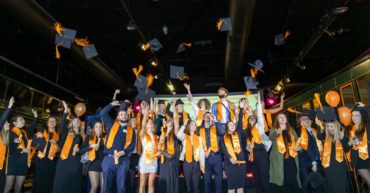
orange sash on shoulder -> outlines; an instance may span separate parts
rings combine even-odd
[[[255,144],[260,144],[262,143],[262,139],[258,130],[256,127],[257,126],[254,126],[251,131],[252,137],[252,138],[250,141],[248,137],[247,139],[247,144],[252,144],[252,147],[250,152],[249,161],[254,161],[254,153],[253,148],[254,150],[254,144],[257,143]]]
[[[216,126],[214,125],[210,128],[210,148],[207,148],[206,139],[206,132],[204,127],[200,128],[199,133],[203,141],[203,148],[205,152],[209,153],[211,151],[215,153],[218,151],[218,146],[217,135]]]
[[[185,160],[189,163],[191,163],[193,160],[193,155],[194,157],[194,161],[198,162],[200,159],[199,148],[200,150],[200,142],[198,136],[195,134],[193,134],[193,138],[191,141],[191,136],[186,134],[185,135],[186,145],[185,149],[186,151]],[[193,145],[192,143],[193,141]]]
[[[165,137],[165,139],[167,142],[167,153],[172,156],[174,155],[175,151],[174,140],[172,136],[172,139],[167,136],[166,135],[166,134],[163,128],[161,130],[161,135]],[[165,145],[164,141],[161,145],[161,151],[164,151]],[[165,159],[164,155],[162,153],[161,158],[161,163],[163,163]]]
[[[4,169],[3,168],[3,165],[5,160],[7,148],[7,145],[4,144],[1,135],[0,137],[0,170]]]
[[[100,143],[101,139],[103,139],[104,144],[106,141],[106,137],[102,138],[100,138],[99,137],[97,141],[96,139],[97,137],[95,135],[93,139],[89,139],[89,145],[93,144],[97,144],[100,145]],[[90,149],[89,153],[88,154],[89,161],[93,161],[96,157],[96,151],[99,149],[97,149],[93,148],[95,149]]]
[[[23,149],[26,148],[25,144],[22,137],[23,137],[23,133],[21,129],[14,127],[13,127],[11,131],[17,135],[19,140],[19,144],[17,148],[19,149]],[[27,135],[24,136],[27,138]]]
[[[295,141],[293,133],[291,129],[290,128],[289,134],[291,139],[291,143],[289,144],[288,145],[289,150],[289,154],[287,153],[283,135],[281,134],[278,135],[277,140],[278,152],[284,154],[286,159],[290,156],[289,155],[294,158],[297,156],[297,153],[295,149],[296,145],[295,146]]]
[[[223,107],[222,102],[220,99],[217,103],[217,120],[223,120],[223,113],[222,115]],[[229,104],[229,108],[230,112],[231,121],[235,122],[235,118],[234,107],[232,103],[230,102],[232,101],[227,100],[228,104]]]
[[[50,143],[50,147],[48,155],[48,159],[53,160],[59,148],[57,143],[59,140],[59,133],[55,131],[53,134],[52,139],[56,142],[51,144]],[[45,139],[46,143],[45,147],[43,151],[38,151],[38,156],[40,159],[44,158],[47,150],[47,147],[49,143],[49,134],[45,129],[43,133],[43,138]]]
[[[117,133],[120,125],[119,125],[118,121],[115,121],[111,129],[107,140],[106,147],[108,149],[110,149],[112,146]]]
[[[200,109],[199,109],[196,121],[197,125],[200,126],[203,120],[204,111]]]
[[[307,129],[305,128],[301,128],[301,135],[299,139],[298,138],[297,143],[302,149],[307,151],[308,147],[308,142],[309,138]],[[319,153],[322,157],[323,146],[321,142],[317,137],[317,130],[313,128],[312,129],[316,142],[319,152]]]
[[[152,137],[147,133],[145,133],[145,137],[146,141],[145,146],[145,162],[148,166],[149,165],[153,163],[153,159],[156,159],[156,155],[155,154],[157,153],[158,141],[158,137],[154,134],[152,134],[154,143],[152,141]]]
[[[60,157],[62,160],[66,160],[68,158],[70,150],[72,147],[72,146],[74,139],[75,135],[76,134],[69,132],[67,136],[61,152]]]
[[[224,137],[224,142],[228,153],[230,157],[237,161],[238,161],[236,155],[236,154],[240,154],[241,150],[239,138],[238,134],[235,132],[232,134],[225,134]],[[232,139],[231,141],[230,139],[230,135]]]
[[[330,166],[330,162],[332,143],[332,138],[328,136],[326,136],[324,144],[324,147],[322,159],[322,164],[324,168],[326,168]],[[340,141],[337,141],[335,145],[335,155],[336,159],[340,164],[344,159],[343,147]]]
[[[359,144],[360,145],[353,145],[352,148],[354,150],[358,150],[359,156],[362,160],[365,160],[369,158],[368,152],[368,148],[367,131],[365,127],[365,131],[361,140]],[[352,139],[356,137],[356,127],[354,124],[350,130],[349,134],[349,138]]]

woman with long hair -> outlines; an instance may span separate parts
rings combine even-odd
[[[9,136],[10,124],[7,120],[8,117],[14,104],[14,99],[12,96],[9,101],[8,107],[3,111],[1,116],[0,119],[0,192],[3,192],[4,190],[6,178],[6,158],[7,146],[9,142]]]
[[[174,118],[175,132],[177,137],[182,143],[182,149],[180,155],[180,161],[183,161],[183,170],[187,189],[187,193],[200,193],[200,181],[201,173],[205,171],[205,158],[202,139],[199,135],[197,131],[196,121],[189,120],[182,126],[179,131],[180,125],[178,117],[177,119],[178,114],[176,108],[174,108]]]
[[[257,100],[256,111],[256,115],[250,115],[248,118],[248,123],[246,131],[246,140],[247,144],[246,148],[249,153],[249,160],[252,164],[255,187],[256,187],[257,193],[271,193],[269,181],[269,162],[268,153],[264,144],[264,142],[268,139],[264,131],[264,121],[262,108],[261,104],[260,95],[258,94]],[[241,101],[240,108],[240,112],[243,114],[245,107]]]
[[[246,180],[245,178],[246,170],[246,163],[243,149],[242,140],[246,140],[241,137],[241,132],[243,132],[241,118],[236,125],[233,121],[228,121],[225,126],[225,133],[221,140],[221,147],[224,157],[224,169],[227,176],[228,189],[228,193],[243,193]],[[240,119],[243,114],[239,114]]]
[[[361,103],[355,107],[352,111],[352,120],[350,126],[348,134],[349,140],[348,145],[351,146],[351,161],[355,168],[366,183],[369,190],[370,188],[370,147],[369,143],[370,139],[370,116],[365,112],[365,108],[369,108],[369,106],[366,107]]]
[[[178,142],[175,135],[175,131],[174,124],[172,119],[164,121],[162,130],[158,145],[158,149],[160,150],[160,168],[159,181],[159,185],[161,192],[166,193],[178,193],[178,178],[179,170],[178,172],[179,157]]]
[[[154,183],[157,170],[158,166],[157,159],[160,153],[158,150],[158,138],[155,134],[156,127],[153,119],[146,119],[149,113],[149,109],[144,109],[146,110],[142,110],[143,118],[143,126],[139,134],[141,141],[137,143],[142,143],[142,153],[139,160],[139,168],[140,178],[139,193],[144,193],[147,183],[148,185],[148,193],[154,193],[155,189]]]
[[[279,113],[276,118],[274,123],[274,127],[270,129],[269,133],[269,137],[272,142],[270,157],[270,173],[269,171],[270,178],[269,182],[273,184],[273,192],[276,193],[282,192],[295,193],[299,193],[301,188],[300,182],[298,162],[298,158],[296,149],[298,148],[296,145],[297,135],[288,122],[285,114]]]
[[[60,148],[60,155],[56,167],[56,173],[54,178],[53,193],[81,193],[82,187],[82,165],[80,161],[80,157],[79,148],[82,142],[81,129],[81,120],[77,117],[73,117],[70,121],[67,128],[64,124],[61,127],[60,135],[61,137],[58,144]],[[67,104],[63,101],[62,101],[64,109],[63,118],[67,117],[66,116],[67,110]]]
[[[191,104],[196,117],[195,122],[196,120],[197,126],[200,126],[202,122],[204,113],[209,112],[211,107],[210,101],[206,98],[200,98],[196,104],[194,100],[190,89],[190,84],[184,83],[184,86],[187,90],[188,94],[188,98]]]
[[[325,132],[323,132],[324,144],[322,159],[322,165],[324,169],[325,173],[324,191],[329,193],[333,192],[338,193],[349,193],[350,189],[348,171],[349,170],[348,165],[345,160],[345,152],[347,152],[351,149],[348,145],[348,138],[344,134],[341,130],[341,125],[337,120],[333,120],[325,123]]]
[[[23,117],[18,115],[12,117],[11,122],[13,127],[9,132],[8,154],[7,171],[6,182],[4,192],[9,193],[15,183],[14,193],[21,193],[24,181],[26,177],[30,163],[31,159],[30,145],[31,139],[30,141],[34,129],[36,125],[37,114],[36,110],[32,109],[32,111],[34,118],[30,126],[30,128],[26,129],[22,128],[25,126],[25,121]]]
[[[102,169],[101,164],[104,157],[104,145],[106,141],[106,137],[105,133],[103,129],[103,125],[102,121],[99,120],[94,122],[92,130],[90,135],[87,136],[85,141],[83,143],[80,150],[80,153],[83,154],[87,152],[88,157],[88,161],[86,167],[90,181],[91,184],[90,189],[90,193],[97,193],[99,188],[101,193],[103,189],[103,182]]]

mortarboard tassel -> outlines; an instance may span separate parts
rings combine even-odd
[[[186,81],[190,79],[188,75],[185,73],[184,74],[181,78],[177,72],[177,78],[182,81]]]
[[[143,51],[145,51],[150,48],[150,44],[148,43],[146,43],[141,46],[141,47]]]
[[[217,25],[216,25],[218,30],[220,30],[223,22],[224,21],[220,19],[219,21],[218,19]]]
[[[86,47],[89,46],[89,40],[86,38],[76,38],[74,41],[76,44],[82,47]]]
[[[249,96],[251,96],[251,93],[249,89],[247,89],[247,91],[243,94],[248,97]]]
[[[154,76],[153,75],[149,73],[146,77],[147,81],[146,95],[148,92],[149,87],[153,84]]]
[[[58,35],[62,35],[62,33],[64,30],[64,29],[61,24],[62,23],[56,22],[54,22],[52,27]]]
[[[133,72],[137,79],[141,81],[139,77],[138,79],[139,74],[143,71],[143,66],[141,65],[139,65],[137,69],[136,67],[132,69]]]
[[[320,93],[314,93],[314,97],[316,101],[317,101],[319,105],[321,110],[323,110],[323,108],[320,98]]]
[[[288,107],[287,111],[292,113],[299,114],[305,114],[307,113],[300,112],[292,108],[293,107]]]
[[[251,71],[251,75],[254,79],[255,78],[258,72],[258,70],[254,68],[251,68],[250,73]]]
[[[285,32],[284,35],[284,39],[286,39],[291,33],[289,30]]]
[[[189,48],[192,47],[192,43],[182,43],[182,45],[189,47]]]
[[[55,58],[59,60],[61,56],[60,52],[58,48],[62,43],[60,43],[55,46],[56,53]]]

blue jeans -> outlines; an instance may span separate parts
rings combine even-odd
[[[109,156],[105,156],[102,162],[103,181],[104,181],[103,193],[109,193],[113,191],[111,191],[114,180],[116,180],[117,188],[117,193],[125,193],[125,184],[128,168],[129,170],[129,165],[130,163],[129,158],[124,157],[123,161],[120,161],[120,163],[116,165],[114,162],[114,158]]]

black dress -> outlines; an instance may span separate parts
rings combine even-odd
[[[14,140],[19,138],[17,134],[12,131],[12,129],[10,129],[9,134],[9,142],[8,146],[9,150],[8,155],[8,169],[7,176],[25,176],[27,175],[28,167],[27,163],[28,155],[27,153],[21,153],[22,149],[18,149],[19,143],[15,143]],[[21,137],[25,147],[27,147],[28,139],[28,137],[32,136],[34,128],[35,128],[36,124],[36,119],[33,119],[30,128],[26,130],[20,129],[22,132],[22,137]]]
[[[102,169],[101,164],[103,160],[104,156],[104,140],[100,140],[99,145],[99,147],[95,154],[95,158],[93,161],[89,161],[86,163],[87,171],[102,172]],[[85,139],[81,147],[80,151],[81,155],[85,153],[87,153],[91,150],[89,142],[90,136],[88,135]],[[97,143],[98,139],[96,137],[96,142],[94,143]]]
[[[346,160],[341,161],[343,162],[338,162],[336,159],[335,143],[333,140],[331,151],[330,159],[330,163],[329,167],[325,168],[324,167],[325,175],[324,191],[328,193],[350,193],[350,186],[348,173],[348,169]],[[345,136],[342,141],[343,151],[348,152],[350,148],[348,146],[348,140]],[[344,157],[347,155],[343,155]]]
[[[67,159],[63,160],[60,157],[57,162],[53,188],[53,193],[81,193],[82,189],[82,165],[80,161],[80,153],[76,153],[73,157],[73,147],[77,144],[80,146],[82,142],[82,138],[80,134],[76,134],[73,140],[73,142]],[[64,125],[61,132],[61,138],[59,141],[59,145],[61,151],[62,149],[68,134],[68,130]]]
[[[164,142],[164,150],[163,155],[164,153],[164,159],[163,164],[161,160],[160,158],[160,163],[159,186],[161,190],[160,192],[167,193],[177,193],[179,192],[178,188],[179,164],[179,146],[175,136],[173,136],[175,152],[173,156],[170,156],[167,152],[167,138]]]
[[[59,158],[55,156],[52,160],[48,157],[50,149],[51,144],[50,142],[46,143],[45,138],[38,138],[38,139],[34,137],[33,144],[34,147],[38,147],[37,151],[44,151],[45,146],[46,146],[46,150],[45,155],[43,158],[38,157],[36,152],[35,161],[35,167],[33,183],[32,188],[32,193],[37,193],[52,192],[53,188],[53,184],[56,171],[56,166],[58,159]],[[66,114],[63,114],[61,118],[60,125],[61,129],[65,124],[66,120]],[[57,132],[53,133],[54,132],[48,132],[49,139],[50,141],[53,137],[53,136],[58,134]]]

